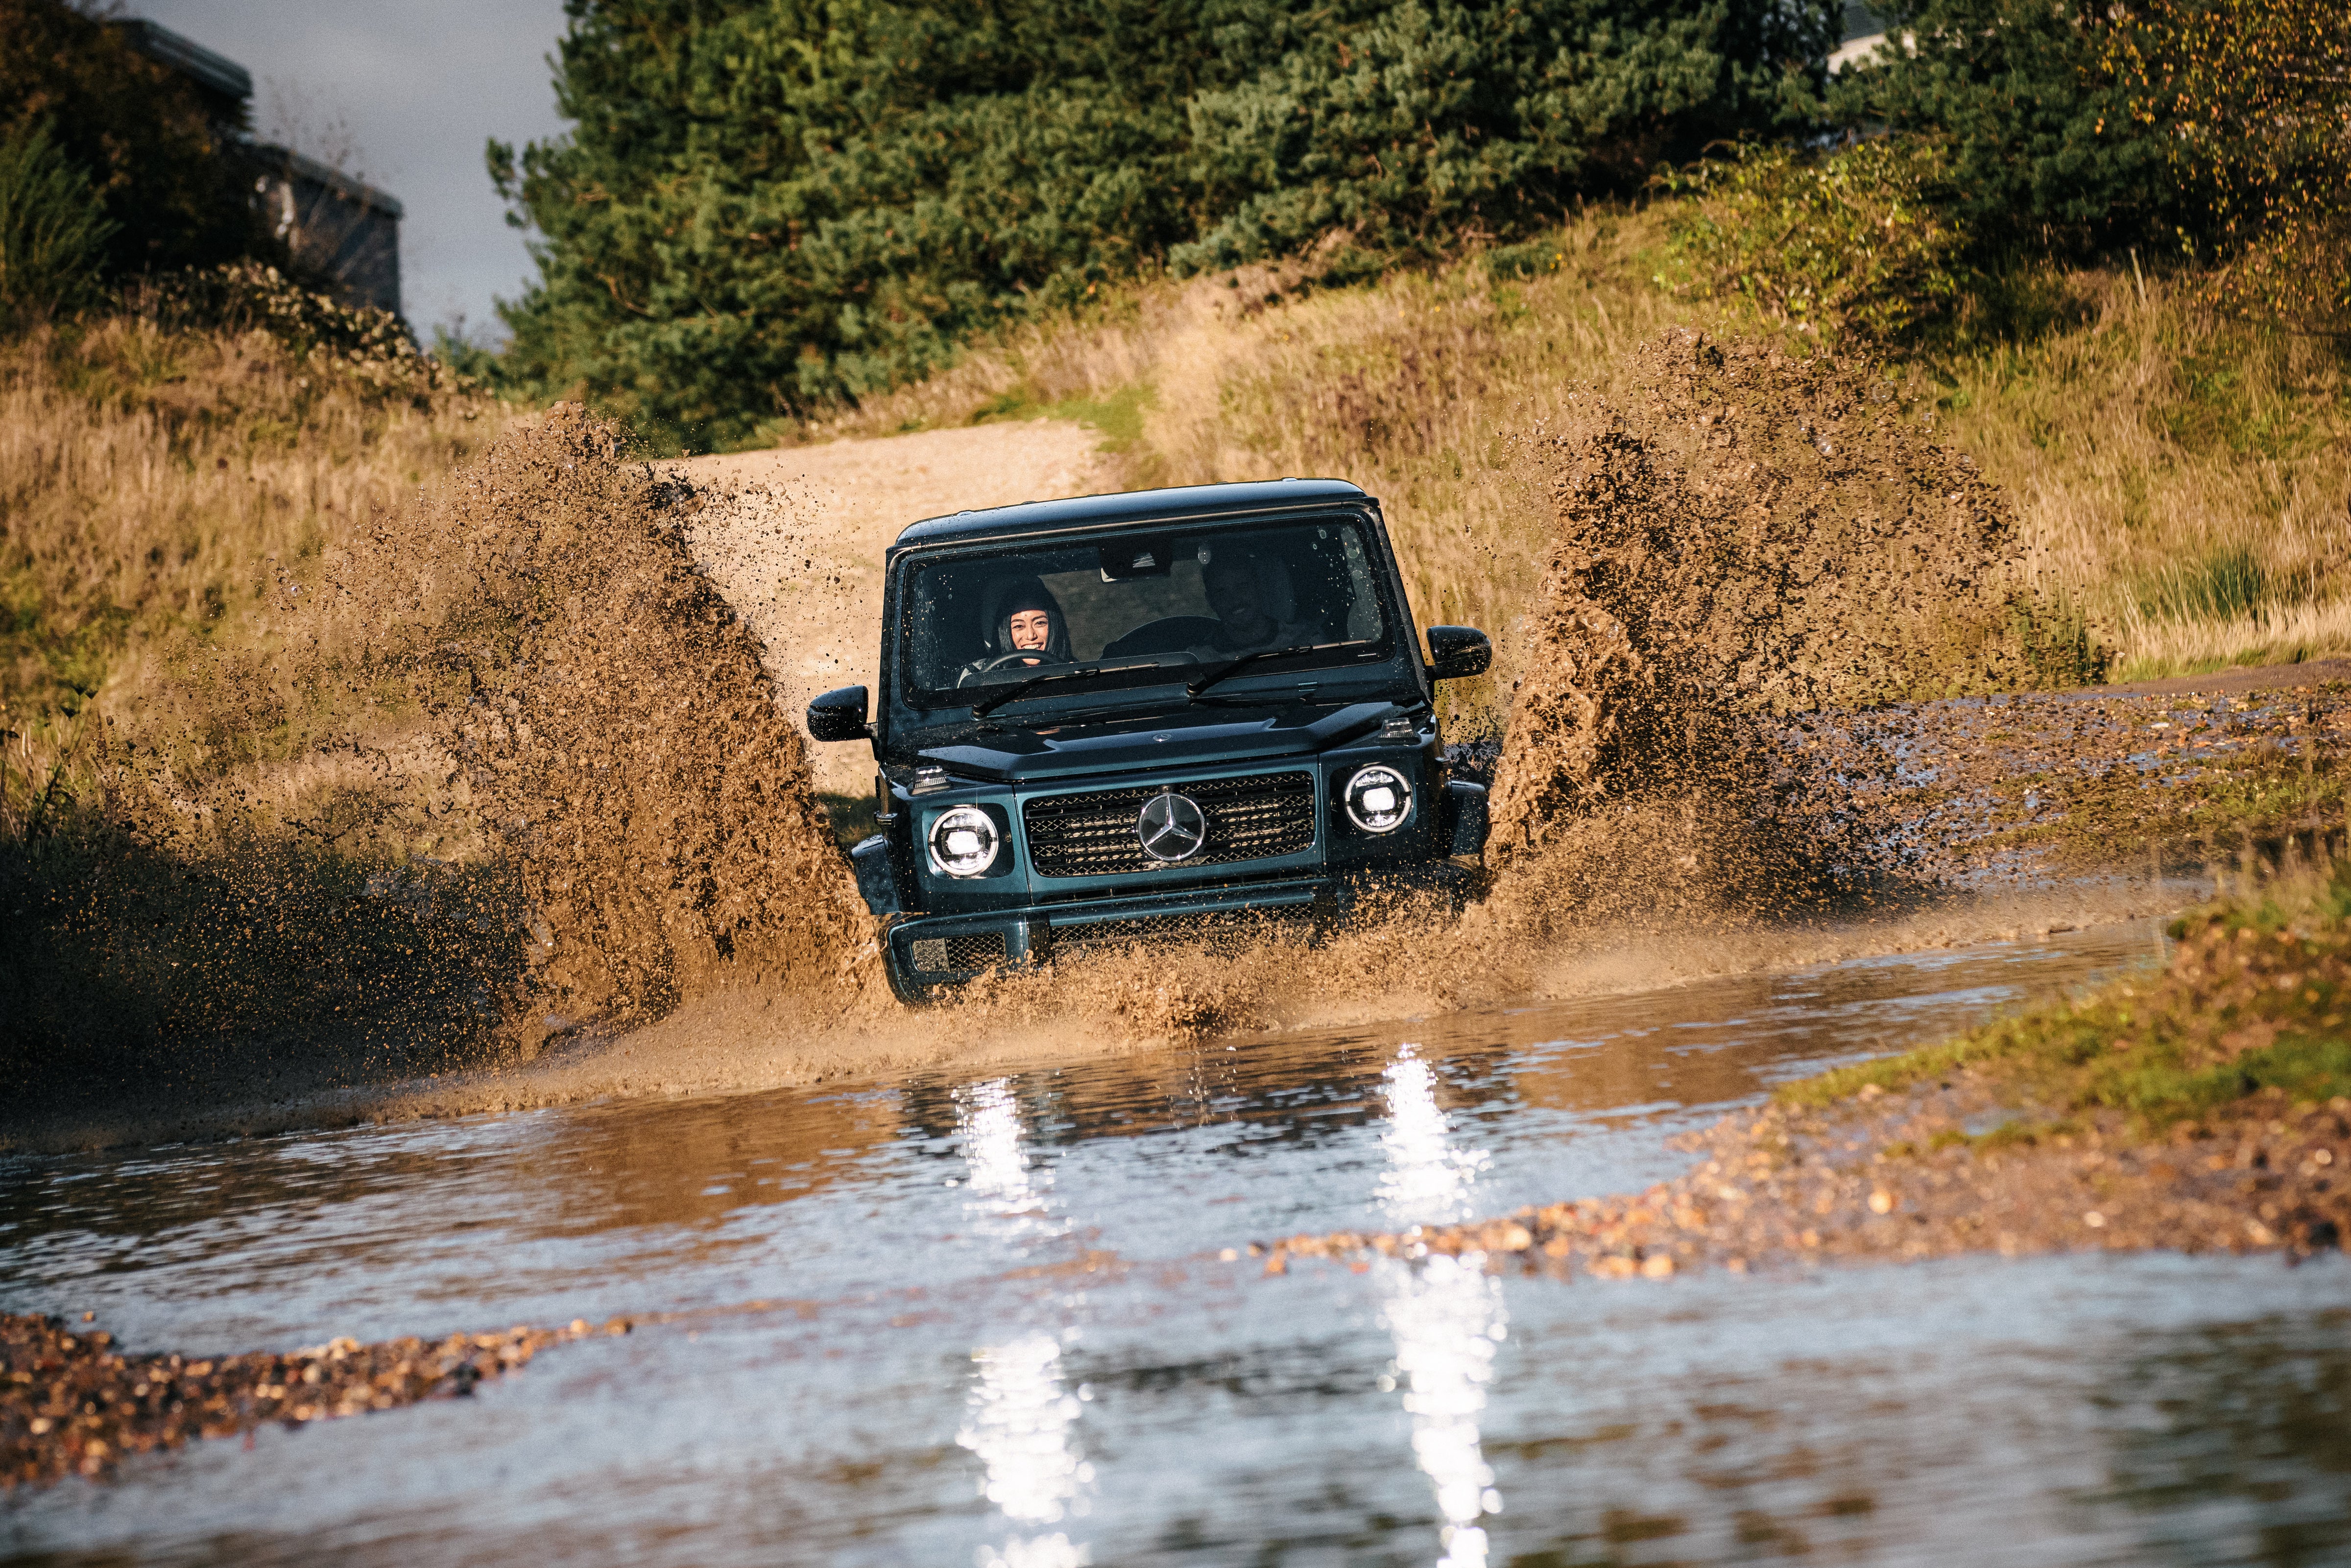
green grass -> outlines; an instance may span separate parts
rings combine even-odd
[[[1151,388],[1136,383],[1113,391],[1099,397],[1071,397],[1043,402],[1031,388],[1022,387],[998,395],[981,405],[970,417],[971,423],[1050,419],[1083,424],[1095,429],[1103,438],[1097,450],[1119,455],[1132,451],[1144,437],[1145,413],[1153,401]]]
[[[1776,1097],[1786,1105],[1823,1110],[1873,1088],[1893,1091],[1964,1072],[1991,1077],[2029,1100],[2053,1120],[2011,1124],[1967,1141],[1981,1147],[2052,1134],[2064,1116],[2102,1110],[2121,1111],[2149,1130],[2204,1115],[2267,1089],[2306,1103],[2351,1094],[2351,1032],[2345,1029],[2345,1009],[2351,1004],[2351,868],[2338,866],[2264,893],[2223,900],[2174,924],[2178,950],[2161,975],[2117,982],[2088,997],[1991,1023],[1949,1041],[1782,1087]]]
[[[2214,549],[2201,556],[2179,560],[2141,575],[2135,588],[2139,609],[2149,617],[2174,619],[2241,617],[2257,612],[2270,598],[2269,574],[2252,551],[2240,544]]]

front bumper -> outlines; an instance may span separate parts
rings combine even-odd
[[[948,889],[905,863],[924,839],[921,831],[870,839],[852,852],[862,893],[886,929],[889,978],[900,998],[914,1003],[992,970],[1031,967],[1080,949],[1166,938],[1194,942],[1262,929],[1269,923],[1319,931],[1343,917],[1362,886],[1441,886],[1458,898],[1473,883],[1487,830],[1485,791],[1477,784],[1455,779],[1432,791],[1418,818],[1386,840],[1334,825],[1327,768],[1318,766],[1312,839],[1301,848],[1182,882],[1137,889],[1134,874],[1030,876],[1035,852],[1022,800],[976,786],[967,798],[996,817],[1011,852],[1002,871]],[[912,828],[923,829],[925,815],[953,807],[955,796],[898,801]],[[916,895],[951,891],[961,907],[907,913]]]
[[[1243,928],[1266,921],[1317,927],[1337,918],[1345,889],[1338,878],[1321,875],[1224,886],[1051,904],[1008,911],[905,917],[892,925],[886,936],[901,988],[925,992],[963,983],[991,967],[1014,967],[1042,963],[1056,954],[1162,936],[1190,936],[1222,925]]]

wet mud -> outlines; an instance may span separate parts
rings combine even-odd
[[[2168,690],[2032,693],[1906,706],[1853,717],[1811,716],[1796,745],[1875,754],[1882,764],[1852,788],[1877,820],[1896,824],[1913,856],[1948,883],[1981,884],[2004,874],[2063,874],[2137,862],[2158,870],[2227,862],[2249,852],[2269,852],[2291,836],[2339,831],[2351,800],[2351,671],[2290,667],[2233,672],[2229,681],[2162,683]]]
[[[836,993],[842,1006],[872,978],[860,966],[872,930],[811,794],[804,743],[776,701],[751,634],[694,563],[686,535],[699,496],[623,460],[618,433],[574,407],[561,407],[541,426],[514,440],[331,575],[319,616],[355,623],[349,640],[369,649],[360,672],[406,685],[466,791],[465,809],[519,898],[531,944],[507,1011],[526,1053],[547,1032],[589,1019],[627,1021],[657,1017],[721,984],[752,980],[791,998]]]
[[[1577,393],[1527,448],[1523,461],[1549,495],[1552,535],[1492,789],[1494,905],[1505,922],[1533,936],[1618,904],[1732,918],[1811,906],[1914,871],[1908,846],[1888,831],[1865,787],[1890,770],[1871,747],[1791,747],[1780,727],[1792,715],[1859,711],[1902,697],[2040,683],[2031,647],[2016,633],[2037,606],[2016,523],[1969,459],[1930,441],[1915,411],[1866,367],[1675,331],[1643,352],[1628,394],[1608,402]]]
[[[195,1438],[239,1436],[273,1422],[287,1427],[392,1409],[429,1399],[466,1396],[483,1380],[515,1374],[543,1349],[592,1334],[629,1333],[626,1319],[594,1327],[580,1320],[553,1330],[519,1326],[503,1332],[452,1335],[439,1341],[402,1338],[367,1345],[347,1338],[285,1354],[259,1353],[204,1358],[120,1352],[105,1330],[75,1330],[56,1316],[0,1314],[0,1487],[41,1484],[70,1476],[103,1478],[133,1455],[176,1448]]]
[[[804,741],[776,700],[756,642],[693,559],[687,533],[707,495],[626,459],[618,430],[567,404],[298,574],[276,571],[251,644],[183,650],[164,699],[99,733],[95,804],[10,868],[9,903],[40,936],[18,957],[22,1030],[10,1043],[32,1113],[305,1100],[438,1070],[511,1068],[579,1029],[625,1030],[727,987],[755,986],[803,1028],[832,1024],[879,996],[871,922],[809,784]]]

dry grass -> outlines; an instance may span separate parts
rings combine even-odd
[[[2328,601],[2270,607],[2230,619],[2158,619],[2131,609],[2125,614],[2117,677],[2126,680],[2158,678],[2166,675],[2208,674],[2229,667],[2296,664],[2351,649],[2351,597],[2337,597]]]
[[[2007,490],[2056,577],[2081,595],[2117,651],[2117,674],[2127,679],[2205,671],[2232,664],[2291,662],[2351,647],[2351,391],[2341,358],[2323,342],[2270,332],[2213,316],[2163,282],[2124,272],[2082,272],[2047,281],[2070,323],[2023,345],[1998,347],[1947,366],[1949,433]]]
[[[0,346],[0,680],[15,779],[68,737],[93,697],[102,711],[135,703],[157,675],[152,656],[173,640],[237,637],[248,609],[303,573],[314,558],[482,446],[513,417],[504,406],[435,385],[416,365],[293,352],[267,335],[172,330],[135,317],[34,333]],[[21,793],[0,811],[24,811]]]
[[[1670,324],[1810,342],[1787,328],[1660,289],[1666,225],[1657,210],[1587,214],[1538,247],[1356,287],[1319,287],[1311,263],[1144,287],[1086,321],[1027,329],[811,434],[875,434],[1050,411],[1101,423],[1126,455],[1134,483],[1192,483],[1300,474],[1351,477],[1384,498],[1421,620],[1468,622],[1506,634],[1523,612],[1538,568],[1521,444],[1579,383],[1615,387],[1636,350]],[[2034,581],[2079,608],[2128,678],[2300,658],[2351,647],[2351,409],[2342,361],[2327,348],[2214,318],[2163,282],[2123,271],[2045,276],[2021,283],[1995,346],[1890,366],[1912,394],[1937,406],[1937,426],[2001,486],[2023,525]]]
[[[0,1068],[25,1105],[73,1077],[76,1063],[127,1061],[164,1038],[207,1038],[213,1018],[238,1017],[257,1035],[401,1006],[459,1011],[503,957],[501,933],[482,929],[429,945],[406,908],[369,895],[372,867],[340,846],[332,811],[365,790],[371,768],[356,752],[306,756],[283,705],[255,723],[217,704],[207,729],[182,722],[204,704],[187,676],[213,653],[250,667],[273,658],[286,605],[314,589],[321,552],[350,543],[511,422],[511,411],[454,390],[436,368],[409,353],[295,352],[272,336],[172,329],[131,316],[41,330],[0,345]],[[104,1094],[122,1086],[99,1071],[76,1091]]]

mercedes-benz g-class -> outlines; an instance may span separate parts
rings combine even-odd
[[[1449,768],[1436,718],[1434,681],[1483,673],[1492,650],[1479,631],[1435,625],[1425,661],[1377,501],[1343,481],[1288,480],[1126,493],[966,512],[912,524],[886,553],[878,703],[860,685],[825,694],[808,706],[808,730],[819,741],[871,739],[881,832],[852,851],[860,889],[882,925],[892,989],[908,1003],[996,967],[1038,963],[1071,947],[1269,919],[1339,920],[1368,879],[1443,878],[1475,864],[1487,837],[1485,789]]]

